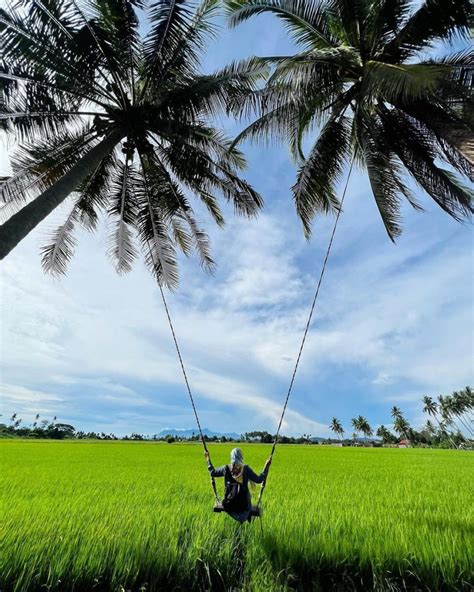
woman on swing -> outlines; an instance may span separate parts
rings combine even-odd
[[[247,520],[251,522],[251,511],[252,507],[249,487],[249,483],[253,488],[257,484],[261,484],[266,478],[271,461],[270,458],[266,461],[262,472],[258,475],[248,465],[244,465],[243,460],[243,454],[241,448],[235,448],[231,451],[230,460],[230,464],[214,468],[209,458],[209,454],[206,450],[205,455],[208,463],[208,467],[211,477],[225,477],[225,496],[222,504],[225,511],[238,522],[243,523]]]

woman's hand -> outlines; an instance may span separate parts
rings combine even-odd
[[[205,450],[204,455],[207,461],[208,459],[209,461],[209,453],[210,452],[206,451]]]
[[[270,457],[266,460],[265,464],[265,468],[268,468],[266,467],[270,466],[271,462],[272,462],[272,458]]]

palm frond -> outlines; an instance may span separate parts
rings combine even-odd
[[[438,143],[440,153],[443,153],[447,161],[459,172],[474,180],[474,130],[462,119],[455,113],[434,102],[424,101],[404,103],[397,105],[401,111],[405,112],[410,118],[412,125],[422,129],[425,136],[430,135],[433,143]]]
[[[331,33],[328,20],[330,2],[323,0],[314,1],[302,0],[226,0],[229,16],[229,22],[231,26],[236,26],[252,17],[266,12],[273,13],[282,20],[296,41],[306,47],[319,48],[332,47],[337,44]]]
[[[108,214],[113,219],[114,227],[109,238],[110,246],[108,253],[114,264],[115,270],[120,274],[128,273],[132,268],[133,263],[137,255],[133,239],[133,225],[135,221],[137,207],[135,193],[136,188],[139,187],[139,181],[128,158],[125,163],[117,162],[115,169],[115,176],[112,181],[110,192]]]
[[[179,279],[177,265],[176,253],[163,216],[161,188],[155,191],[153,186],[156,181],[156,176],[150,171],[154,167],[147,154],[140,154],[141,171],[140,180],[140,185],[136,192],[137,204],[137,210],[136,225],[145,255],[145,263],[160,284],[166,286],[171,289],[176,288]]]
[[[387,44],[394,39],[406,21],[411,12],[411,8],[413,4],[411,0],[375,0],[372,4],[366,19],[366,29],[367,45],[370,55],[378,55]]]
[[[302,222],[305,234],[308,238],[311,233],[311,223],[317,212],[329,213],[336,210],[341,206],[335,192],[336,184],[340,179],[347,159],[350,145],[350,120],[336,111],[322,129],[316,142],[307,158],[298,171],[296,184],[292,188],[296,205],[297,212]]]
[[[218,13],[220,6],[220,0],[201,0],[197,5],[192,20],[189,22],[187,31],[181,41],[177,46],[171,59],[164,64],[161,72],[161,76],[190,75],[195,75],[197,69],[199,65],[202,52],[205,45],[209,40],[217,37],[217,27],[213,21],[213,17]]]
[[[67,267],[74,254],[76,245],[76,241],[73,235],[74,230],[77,219],[77,209],[73,206],[65,221],[53,232],[51,242],[41,249],[42,257],[42,266],[45,272],[58,277],[66,274]]]
[[[198,225],[194,212],[181,188],[177,178],[173,178],[172,174],[168,170],[166,164],[170,165],[170,155],[164,149],[148,155],[147,159],[151,181],[149,185],[151,191],[160,196],[161,208],[163,220],[172,227],[179,244],[185,254],[189,254],[192,249],[196,250],[200,258],[202,267],[207,271],[212,271],[215,265],[210,253],[209,237]],[[165,156],[167,160],[160,160],[159,152]],[[187,225],[188,233],[183,228],[182,221]]]
[[[457,36],[468,40],[472,16],[472,6],[470,0],[424,0],[421,6],[411,16],[393,39],[388,42],[381,53],[381,60],[392,62],[404,60],[424,49],[429,47],[436,40],[450,41]]]
[[[169,109],[170,113],[186,112],[194,118],[207,117],[214,117],[224,113],[238,113],[242,108],[242,104],[257,90],[259,83],[266,78],[269,67],[256,57],[233,63],[218,71],[208,75],[200,75],[189,77],[184,77],[167,93],[162,97],[162,110]]]
[[[422,129],[418,129],[405,114],[397,110],[387,111],[382,112],[382,122],[384,126],[386,142],[416,181],[440,207],[458,222],[470,217],[474,213],[473,200],[473,192],[461,184],[454,174],[436,165],[435,160],[437,154],[429,136],[424,134]]]
[[[387,150],[380,124],[374,118],[366,119],[360,114],[355,120],[356,134],[375,200],[388,236],[393,242],[401,233],[401,218],[400,211],[401,205],[400,192],[406,193],[406,189],[399,178],[397,164],[391,153]]]
[[[0,185],[0,200],[9,206],[9,211],[14,212],[17,207],[23,205],[49,187],[73,165],[77,157],[82,155],[97,142],[87,127],[74,132],[68,131],[49,140],[45,139],[41,142],[21,145],[11,157],[11,164],[14,175]]]
[[[449,69],[441,64],[392,64],[374,61],[368,61],[366,67],[362,84],[364,92],[370,96],[378,96],[382,100],[392,103],[415,101],[424,98],[433,97],[438,87],[440,81]]]
[[[151,28],[144,41],[144,49],[143,54],[145,71],[147,77],[146,86],[142,92],[142,97],[150,84],[157,84],[160,78],[171,69],[186,74],[194,73],[200,57],[207,35],[213,35],[215,30],[209,18],[217,7],[217,0],[205,0],[200,4],[186,0],[157,0],[150,5],[149,15],[151,24]]]

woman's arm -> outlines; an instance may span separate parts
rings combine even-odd
[[[212,463],[209,458],[209,454],[206,450],[205,454],[205,458],[207,459],[208,468],[211,477],[223,477],[225,474],[226,465],[216,468],[213,467]]]
[[[248,466],[248,479],[253,482],[259,484],[263,482],[266,477],[268,473],[269,467],[271,463],[271,459],[269,457],[265,463],[264,467],[262,472],[258,475],[252,470],[250,466]]]

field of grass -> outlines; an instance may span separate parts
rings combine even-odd
[[[2,518],[1,524],[0,585],[1,591],[59,590],[241,590],[252,591],[301,590],[473,590],[473,527],[474,455],[458,451],[329,448],[317,446],[279,446],[264,497],[265,513],[263,521],[241,526],[223,514],[212,514],[213,499],[200,446],[193,444],[180,444],[10,441],[0,441]],[[260,471],[270,446],[244,445],[247,462]],[[211,450],[215,466],[227,462],[230,445],[212,445]]]

